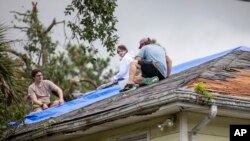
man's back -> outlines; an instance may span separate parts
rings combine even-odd
[[[143,60],[149,61],[153,61],[153,64],[154,62],[156,68],[160,71],[163,76],[166,77],[166,53],[164,48],[158,45],[154,44],[150,44],[145,46],[139,51],[138,57],[139,55],[142,59]]]

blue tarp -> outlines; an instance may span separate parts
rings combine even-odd
[[[111,87],[104,89],[91,92],[85,95],[71,101],[63,103],[62,105],[53,107],[40,112],[33,113],[26,116],[25,120],[25,124],[29,124],[34,123],[47,119],[54,117],[57,117],[61,115],[69,112],[91,104],[107,98],[115,95],[119,93],[120,88],[119,85],[115,85]]]
[[[29,124],[38,122],[47,119],[54,117],[57,117],[61,115],[69,112],[86,106],[99,101],[118,94],[120,89],[119,85],[116,85],[109,88],[94,91],[89,93],[74,100],[65,103],[59,106],[53,107],[40,112],[29,114],[31,115],[26,116],[25,123],[25,124]],[[241,50],[246,51],[250,51],[250,48],[244,47],[239,47],[232,49],[219,53],[202,58],[201,58],[191,61],[175,66],[172,70],[172,74],[175,74],[190,68],[197,66],[201,64],[223,56],[235,51]]]
[[[207,62],[212,60],[226,55],[233,52],[242,50],[243,51],[249,51],[250,53],[250,48],[246,47],[241,47],[243,46],[235,48],[225,51],[215,54],[205,57],[197,59],[190,61],[187,62],[173,67],[172,70],[172,74],[175,74],[188,69],[199,65]]]

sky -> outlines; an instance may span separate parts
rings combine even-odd
[[[250,2],[246,2],[238,0],[118,0],[115,15],[118,19],[117,28],[117,35],[120,37],[117,45],[122,44],[127,46],[129,51],[134,53],[138,52],[139,40],[144,37],[148,37],[156,39],[166,50],[168,55],[173,61],[173,65],[179,64],[198,58],[203,57],[240,46],[250,47]],[[55,16],[58,21],[66,19],[70,21],[70,17],[66,17],[64,14],[64,9],[71,2],[68,0],[33,0],[38,2],[39,16],[46,27],[47,27]],[[31,0],[1,0],[0,7],[0,20],[10,25],[13,15],[8,11],[24,11],[31,8]],[[59,40],[61,47],[64,41],[63,26],[61,25],[53,29],[53,35],[54,39]],[[119,58],[117,54],[116,56],[111,58],[112,59],[111,66],[117,68],[119,64]],[[23,37],[18,31],[8,33],[8,38],[14,39],[18,36]],[[103,56],[102,50],[99,56]],[[109,55],[105,53],[107,57]]]

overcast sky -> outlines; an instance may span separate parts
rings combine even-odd
[[[172,58],[174,65],[216,53],[239,46],[245,46],[250,47],[250,2],[245,2],[237,0],[118,0],[115,14],[119,22],[117,25],[118,32],[117,33],[120,38],[118,44],[123,44],[128,47],[129,51],[138,52],[139,40],[144,37],[148,37],[155,38],[160,44],[166,48],[168,55]],[[68,0],[36,0],[38,3],[39,15],[46,27],[52,20],[55,16],[59,20],[65,19],[64,13],[64,9],[70,1]],[[31,0],[1,0],[0,9],[0,20],[10,25],[10,21],[14,17],[8,12],[13,10],[18,11],[23,11],[31,8]],[[54,32],[53,36],[62,43],[64,40],[63,29],[61,25],[52,31]],[[9,32],[9,38],[13,38],[20,33]],[[113,66],[117,66],[119,61],[112,61]],[[118,56],[117,56],[112,59],[117,60]]]

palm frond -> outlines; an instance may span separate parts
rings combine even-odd
[[[0,46],[1,46],[6,43],[5,40],[6,42],[5,37],[6,35],[5,34],[7,30],[7,28],[4,24],[0,23]]]

